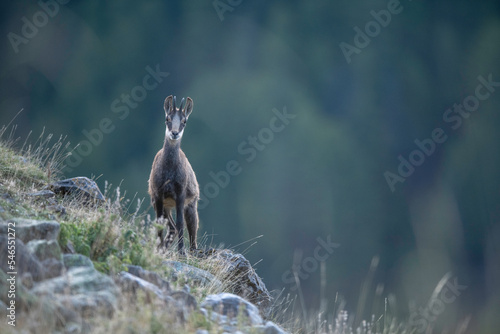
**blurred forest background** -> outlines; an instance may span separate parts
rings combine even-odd
[[[206,234],[214,245],[222,243],[243,252],[253,241],[240,244],[263,234],[246,253],[269,288],[297,293],[291,269],[301,272],[301,289],[309,309],[317,309],[323,297],[331,311],[337,293],[345,297],[348,310],[368,316],[372,311],[382,315],[386,296],[401,318],[425,308],[435,286],[448,271],[462,288],[438,315],[437,321],[452,323],[472,315],[470,328],[492,334],[499,329],[500,291],[500,130],[500,86],[484,81],[500,82],[500,2],[380,0],[338,1],[249,1],[241,0],[195,1],[30,1],[4,1],[0,6],[2,34],[0,124],[8,124],[22,108],[14,123],[18,124],[16,135],[25,138],[31,130],[33,140],[43,131],[67,137],[73,147],[80,144],[67,164],[65,176],[97,176],[102,189],[106,180],[140,198],[147,197],[147,182],[152,162],[164,139],[163,101],[168,94],[194,99],[194,110],[185,130],[182,146],[196,172],[204,199],[200,203],[201,235]],[[227,179],[225,172],[229,161],[236,160],[241,168]],[[320,289],[320,261],[325,263],[326,293]],[[428,139],[434,134],[442,140],[433,151]],[[373,257],[379,260],[377,270],[369,272]],[[328,242],[335,243],[334,249],[317,249]],[[412,168],[404,162],[411,158],[418,166]],[[364,290],[370,297],[359,302]],[[465,102],[463,111],[452,109]],[[421,150],[414,140],[425,143]]]

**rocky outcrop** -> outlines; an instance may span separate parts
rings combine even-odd
[[[41,221],[17,218],[8,222],[0,220],[0,249],[8,249],[8,224],[15,225],[17,286],[16,303],[19,312],[24,312],[22,316],[30,320],[34,327],[29,330],[37,331],[44,328],[49,332],[54,330],[69,333],[83,333],[92,331],[91,321],[97,317],[111,317],[125,305],[132,308],[136,305],[150,304],[172,315],[181,323],[186,322],[195,312],[197,317],[204,317],[208,323],[215,323],[229,333],[252,333],[281,334],[286,333],[275,324],[264,320],[270,304],[271,298],[264,284],[250,264],[242,255],[226,250],[199,251],[197,256],[213,262],[224,271],[218,274],[222,281],[207,271],[178,261],[163,261],[163,271],[166,276],[129,264],[126,269],[113,276],[109,276],[96,270],[90,258],[80,254],[63,254],[57,241],[60,229],[59,223],[53,220]],[[206,288],[213,292],[222,291],[227,285],[234,294],[226,293],[208,295],[199,305],[196,299],[190,292],[191,287],[195,289]],[[8,252],[1,251],[0,256],[0,279],[2,283],[7,281],[8,263]],[[5,310],[7,303],[5,285],[0,284],[0,308]],[[173,281],[184,286],[182,290],[173,290],[171,286]],[[227,279],[231,284],[223,284]]]
[[[17,239],[15,242],[16,246],[15,251],[16,265],[15,269],[19,278],[30,277],[31,280],[36,281],[40,281],[44,279],[56,276],[60,273],[61,269],[59,265],[54,263],[51,259],[47,259],[47,262],[41,262],[34,256],[22,241]],[[8,265],[8,252],[3,250],[7,250],[8,244],[8,239],[6,235],[0,234],[0,249],[2,249],[0,253],[0,268],[5,272],[9,272],[11,271]]]
[[[222,283],[212,274],[206,271],[184,263],[176,261],[164,261],[163,263],[166,267],[170,269],[170,277],[173,281],[177,281],[179,278],[183,278],[187,283],[197,286],[204,286],[213,285],[217,287],[222,287]]]
[[[225,274],[224,280],[232,282],[231,288],[233,293],[246,299],[257,306],[262,313],[266,316],[269,314],[272,298],[264,283],[253,268],[250,263],[243,255],[235,253],[230,250],[224,249],[220,250],[210,249],[211,250],[198,251],[198,257],[218,262],[218,267],[222,268]]]
[[[223,293],[215,295],[209,295],[201,304],[201,309],[206,317],[222,326],[224,331],[232,333],[239,329],[250,330],[255,333],[270,334],[284,334],[285,332],[277,325],[270,321],[265,322],[260,315],[257,307],[246,300],[236,295],[229,293]]]
[[[15,218],[8,221],[0,221],[0,234],[7,235],[9,226],[15,228],[15,238],[21,240],[24,244],[32,240],[56,240],[59,234],[60,226],[58,222],[54,221],[41,221],[29,219]]]
[[[90,318],[99,315],[104,315],[111,318],[117,306],[117,300],[119,292],[118,288],[110,277],[99,272],[91,267],[74,267],[69,269],[62,275],[36,284],[30,292],[39,297],[43,297],[62,305],[80,315],[84,318]]]
[[[86,177],[75,177],[73,178],[56,181],[48,185],[39,193],[44,192],[50,191],[56,194],[60,194],[60,195],[73,198],[85,204],[102,204],[105,202],[105,198],[97,185],[94,181]]]
[[[213,316],[211,320],[216,320],[220,323],[236,326],[242,317],[244,320],[244,324],[249,326],[256,325],[262,325],[263,320],[259,313],[259,311],[257,307],[239,296],[229,293],[223,293],[216,295],[208,295],[201,305],[203,309],[210,311],[209,315]]]

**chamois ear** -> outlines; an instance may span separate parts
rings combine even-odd
[[[166,114],[168,114],[172,112],[173,106],[173,96],[171,95],[167,97],[164,102],[164,109]]]
[[[193,109],[193,100],[189,97],[187,97],[185,108],[184,108],[183,112],[186,117],[187,119],[191,113]]]

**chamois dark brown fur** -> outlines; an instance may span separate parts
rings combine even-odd
[[[165,99],[164,106],[166,121],[166,129],[164,145],[155,156],[149,180],[149,193],[153,207],[156,213],[157,221],[162,224],[166,221],[167,226],[159,232],[160,240],[160,247],[169,247],[177,234],[178,238],[178,252],[184,253],[183,231],[184,220],[188,231],[191,250],[197,249],[197,241],[198,219],[197,205],[199,198],[199,186],[194,172],[180,145],[186,122],[193,109],[193,100],[188,97],[183,108],[183,98],[179,108],[176,107],[175,97],[169,96]],[[175,208],[176,216],[175,223],[171,212]]]

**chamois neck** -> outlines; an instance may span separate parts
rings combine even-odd
[[[180,155],[179,156],[180,148],[180,140],[176,141],[177,142],[172,142],[166,138],[165,139],[163,148],[164,154],[163,152],[164,159],[170,162],[174,162],[178,160]]]

